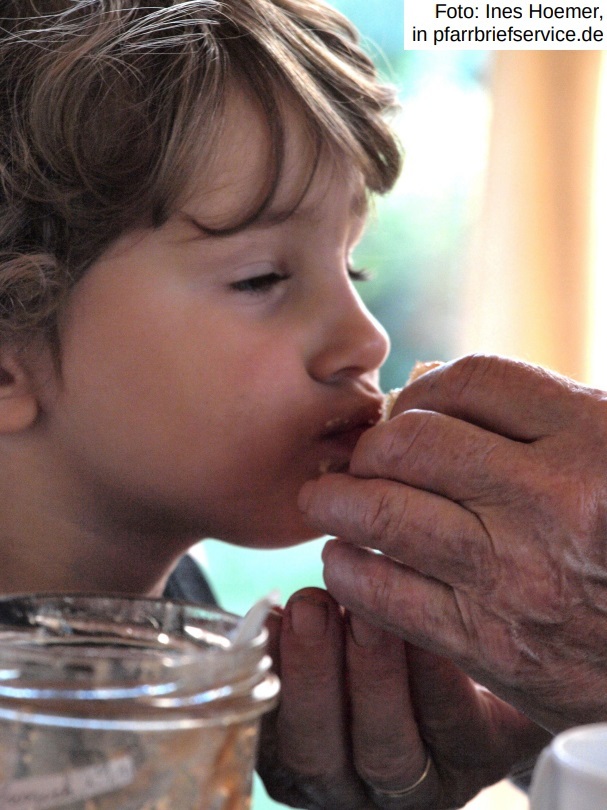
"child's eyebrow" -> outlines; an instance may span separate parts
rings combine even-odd
[[[287,219],[296,218],[308,218],[312,220],[316,219],[320,220],[322,218],[316,214],[317,206],[309,202],[303,202],[289,209],[273,209],[271,205],[268,210],[261,213],[259,218],[255,221],[263,225],[279,224]],[[349,212],[352,217],[357,219],[366,216],[368,209],[368,201],[366,192],[366,188],[362,183],[357,185],[352,195],[349,208]]]
[[[270,206],[267,210],[263,211],[249,223],[244,222],[242,226],[236,225],[223,228],[216,228],[205,225],[194,215],[185,211],[180,212],[181,216],[198,230],[201,238],[215,236],[230,235],[238,232],[246,227],[256,228],[269,227],[280,224],[290,219],[301,219],[320,220],[322,217],[315,215],[316,207],[308,203],[289,208],[279,208]],[[350,214],[355,219],[364,219],[368,212],[369,205],[365,186],[361,184],[352,196],[350,207]]]

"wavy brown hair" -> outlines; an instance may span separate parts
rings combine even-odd
[[[228,82],[243,81],[265,113],[272,146],[272,164],[264,200],[234,227],[245,227],[269,203],[280,178],[284,145],[284,126],[279,98],[287,94],[303,117],[319,148],[325,143],[362,171],[369,191],[383,193],[393,185],[400,168],[400,151],[384,114],[394,107],[394,90],[378,81],[374,66],[359,45],[355,30],[343,16],[316,0],[3,0],[0,24],[0,342],[35,334],[56,338],[58,311],[70,290],[87,268],[123,231],[140,226],[159,227],[175,209],[197,156],[216,147]]]

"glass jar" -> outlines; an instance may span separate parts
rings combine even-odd
[[[251,642],[234,644],[231,639],[239,618],[216,609],[157,600],[79,596],[35,595],[0,599],[0,808],[14,810],[43,810],[60,807],[76,810],[239,810],[250,807],[251,784],[261,715],[275,704],[279,687],[265,652],[267,633],[264,628]]]

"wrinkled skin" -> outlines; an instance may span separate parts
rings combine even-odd
[[[282,697],[278,708],[264,719],[260,749],[259,771],[271,796],[289,806],[319,810],[403,810],[407,808],[427,808],[433,810],[462,806],[482,788],[530,762],[550,736],[507,704],[477,686],[450,661],[419,649],[358,617],[345,613],[325,590],[307,588],[291,597],[282,616],[272,616],[269,623],[271,638],[270,651],[282,680]],[[404,800],[374,800],[365,783],[381,788],[399,790],[414,784],[424,769],[427,751],[432,757],[431,771],[421,787]]]
[[[527,364],[475,355],[432,370],[403,391],[394,410],[394,418],[367,431],[355,449],[349,475],[327,475],[303,488],[299,506],[318,529],[344,538],[329,543],[325,551],[325,578],[328,589],[341,604],[430,652],[447,657],[470,676],[552,733],[579,724],[607,720],[607,395]],[[379,549],[385,556],[374,554],[365,547]]]

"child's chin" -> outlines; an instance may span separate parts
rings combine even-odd
[[[268,538],[268,536],[261,538],[257,541],[249,539],[244,545],[261,549],[278,549],[291,547],[318,539],[322,537],[319,533],[310,531],[305,534],[295,536],[293,535]]]
[[[298,525],[279,527],[274,526],[266,532],[250,533],[245,538],[225,538],[228,542],[242,546],[261,549],[277,549],[290,547],[324,537],[317,530],[302,522],[298,522]]]

